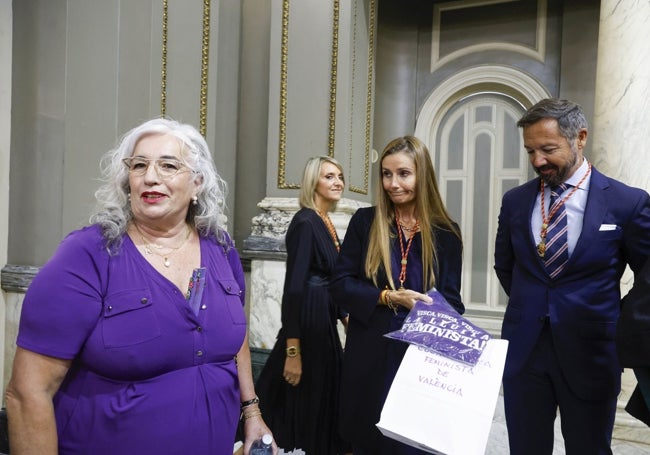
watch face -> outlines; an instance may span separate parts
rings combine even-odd
[[[293,346],[286,349],[287,355],[290,357],[295,357],[298,353],[298,348]]]

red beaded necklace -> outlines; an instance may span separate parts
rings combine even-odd
[[[540,178],[540,189],[542,224],[540,234],[540,242],[537,246],[538,253],[540,257],[544,258],[546,251],[546,241],[547,231],[550,221],[559,208],[579,189],[581,184],[586,180],[591,171],[591,163],[588,163],[588,170],[575,187],[551,210],[549,212],[547,217],[545,212],[544,189],[545,187],[544,180]]]
[[[334,226],[331,220],[327,214],[323,215],[318,209],[316,211],[323,221],[334,243],[337,253],[340,249],[340,246],[337,234]]]
[[[395,217],[397,228],[400,247],[401,257],[401,268],[399,278],[400,285],[399,290],[404,289],[403,283],[405,282],[406,276],[406,272],[407,260],[410,249],[412,245],[413,238],[415,237],[415,233],[419,231],[419,221],[416,221],[415,225],[408,230],[414,232],[409,238],[406,243],[406,250],[404,247],[404,239],[403,241],[404,234],[401,228],[402,225],[400,221],[396,210],[395,212]]]

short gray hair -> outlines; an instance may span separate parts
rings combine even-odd
[[[517,127],[527,127],[543,119],[549,118],[557,121],[561,135],[570,142],[576,139],[580,130],[588,128],[588,123],[581,106],[574,102],[555,98],[548,98],[542,100],[527,110],[517,123]]]

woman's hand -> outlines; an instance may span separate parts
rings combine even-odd
[[[249,455],[251,446],[255,440],[261,439],[264,434],[272,434],[271,430],[268,427],[263,420],[261,415],[257,415],[255,416],[244,420],[244,455]],[[277,445],[274,438],[273,443],[273,454],[277,455],[278,451]]]
[[[285,365],[283,373],[283,377],[287,383],[295,387],[300,383],[302,372],[302,367],[301,354],[298,354],[294,357],[286,357],[285,361]]]
[[[286,338],[286,355],[283,376],[284,380],[289,384],[295,387],[300,383],[302,372],[302,365],[300,345],[300,338]]]
[[[389,291],[389,296],[390,300],[393,304],[397,304],[410,310],[414,307],[415,303],[420,300],[425,302],[429,304],[433,302],[432,298],[430,296],[412,290],[406,289],[402,289],[398,290],[393,290]]]

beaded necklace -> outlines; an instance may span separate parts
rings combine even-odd
[[[415,225],[411,227],[407,227],[407,226],[400,222],[399,225],[400,226],[402,230],[409,232],[417,232],[417,231],[419,228],[419,223],[418,225],[417,221]]]
[[[542,224],[540,234],[540,242],[537,246],[538,253],[540,257],[544,258],[546,251],[546,241],[547,231],[550,221],[561,206],[579,189],[581,184],[586,180],[591,171],[591,162],[588,165],[588,170],[575,187],[563,198],[549,212],[547,217],[545,210],[545,205],[544,196],[545,184],[543,179],[540,179],[541,206]]]
[[[399,290],[403,290],[404,288],[403,284],[406,278],[406,272],[407,260],[410,249],[412,245],[413,238],[415,237],[415,233],[419,231],[419,221],[416,221],[415,225],[411,228],[405,230],[413,232],[413,235],[410,236],[406,243],[406,250],[404,247],[404,242],[403,237],[405,236],[401,228],[403,226],[396,211],[395,216],[397,227],[401,256],[401,268],[399,278],[400,285]]]
[[[318,210],[316,210],[317,214],[321,217],[332,239],[336,249],[339,253],[340,246],[337,234],[334,226],[328,214],[325,215]]]

